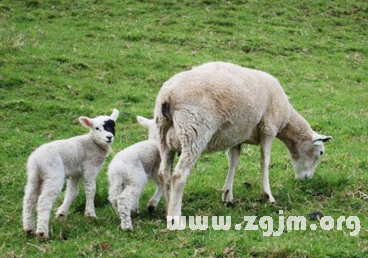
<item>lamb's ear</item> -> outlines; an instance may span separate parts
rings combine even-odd
[[[322,143],[329,142],[332,138],[331,136],[327,136],[316,134],[313,138],[313,145],[321,145]]]
[[[147,128],[149,128],[152,122],[152,120],[145,118],[141,116],[138,116],[136,117],[138,122],[143,126]]]
[[[115,121],[118,119],[119,115],[119,111],[116,109],[114,109],[112,114],[110,116],[111,119]]]
[[[85,127],[91,129],[93,127],[93,123],[92,119],[89,118],[84,116],[80,116],[82,117],[79,117],[79,122]]]

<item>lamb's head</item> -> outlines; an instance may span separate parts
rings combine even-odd
[[[90,132],[93,138],[96,143],[102,146],[106,146],[110,145],[113,141],[115,137],[115,123],[118,118],[120,112],[116,109],[114,109],[112,114],[109,116],[103,115],[105,116],[99,116],[93,119],[83,116],[80,117],[79,120],[82,125],[90,129]]]
[[[148,119],[141,116],[137,116],[137,120],[143,127],[147,128],[149,132],[149,136],[148,139],[151,140],[156,140],[157,136],[156,135],[156,124],[153,119]]]
[[[325,152],[324,143],[329,141],[333,138],[330,136],[326,136],[315,133],[311,136],[312,137],[296,142],[293,147],[289,149],[291,155],[292,161],[296,174],[296,179],[301,180],[312,178],[314,176],[314,172],[318,164],[319,159]]]

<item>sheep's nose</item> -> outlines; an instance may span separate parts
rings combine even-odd
[[[107,136],[107,139],[110,140],[112,139],[112,136]]]

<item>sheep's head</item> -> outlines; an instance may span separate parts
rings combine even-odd
[[[114,109],[113,113],[109,116],[99,116],[93,119],[83,116],[82,115],[79,119],[80,123],[87,128],[89,128],[93,138],[96,143],[102,146],[106,146],[110,145],[113,141],[115,137],[115,123],[118,118],[120,112],[116,109]]]
[[[137,121],[144,127],[148,129],[149,133],[148,139],[151,140],[156,140],[157,136],[156,135],[156,125],[153,119],[148,119],[141,116],[137,116]]]
[[[295,144],[290,152],[292,158],[292,162],[296,173],[296,179],[301,180],[312,178],[314,176],[314,172],[318,164],[319,159],[325,152],[324,143],[329,141],[333,138],[330,136],[326,136],[315,133],[311,138],[300,141]]]

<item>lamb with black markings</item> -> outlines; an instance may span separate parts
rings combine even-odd
[[[85,217],[96,217],[94,202],[96,188],[96,180],[100,170],[106,157],[110,151],[110,146],[115,137],[115,123],[120,113],[115,108],[113,112],[110,116],[99,116],[93,119],[83,116],[79,118],[80,123],[91,131],[87,134],[63,140],[59,140],[44,144],[35,150],[28,159],[27,166],[27,181],[23,203],[23,213],[22,218],[24,231],[30,234],[36,233],[40,239],[47,239],[49,236],[49,223],[51,211],[56,198],[62,189],[65,178],[67,178],[67,187],[64,202],[59,208],[56,214],[57,218],[64,218],[67,216],[70,206],[78,194],[79,181],[83,180],[85,185],[86,198]],[[35,232],[34,215],[37,203],[37,227]]]

